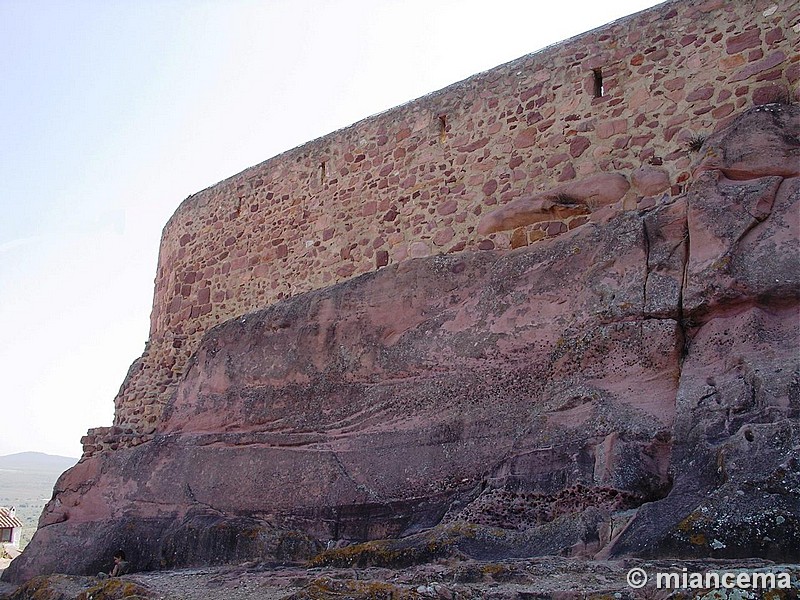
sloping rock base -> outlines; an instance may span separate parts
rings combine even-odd
[[[367,540],[403,537],[411,555],[455,548],[461,557],[489,560],[546,555],[743,558],[800,561],[800,302],[799,218],[800,108],[769,104],[751,110],[705,142],[693,184],[684,197],[649,211],[609,213],[553,240],[505,254],[485,252],[413,260],[283,302],[220,325],[206,335],[151,442],[85,459],[61,478],[32,543],[3,576],[15,582],[50,572],[85,574],[102,570],[115,550],[123,547],[137,570],[223,563],[257,557],[285,560],[313,557],[323,548]]]
[[[579,560],[558,557],[481,561],[448,559],[404,568],[350,566],[350,567],[279,565],[256,561],[219,567],[188,568],[172,571],[138,573],[104,583],[89,577],[54,575],[36,578],[5,597],[0,588],[0,600],[641,600],[647,598],[702,599],[703,600],[749,598],[750,600],[792,600],[800,597],[800,565],[779,565],[758,559],[732,561],[705,559],[691,561],[645,561],[636,559],[605,561]],[[714,585],[716,576],[724,574],[758,576],[771,583],[769,575],[783,575],[773,589],[733,590]],[[630,569],[641,569],[650,577],[644,588],[634,589],[626,582]],[[662,580],[662,587],[658,587],[658,572],[673,576],[670,580]],[[678,589],[665,589],[664,581],[674,582],[677,576]],[[688,573],[703,575],[703,579],[690,579]],[[681,588],[683,573],[687,573],[686,586]]]

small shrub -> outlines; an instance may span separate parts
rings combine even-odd
[[[706,136],[698,134],[693,136],[688,140],[687,145],[690,152],[699,152],[706,140]]]
[[[560,204],[571,206],[574,206],[582,203],[581,201],[563,192],[561,192],[556,195],[556,201]]]

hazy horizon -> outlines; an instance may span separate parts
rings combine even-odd
[[[79,460],[80,456],[71,456],[57,455],[36,451],[27,450],[29,451],[24,451],[9,453],[11,454],[0,455],[0,459],[19,456],[24,455],[40,455],[55,458],[62,458],[72,460]]]

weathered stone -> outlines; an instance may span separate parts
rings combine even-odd
[[[582,136],[577,136],[570,141],[570,156],[573,158],[578,158],[591,144],[590,140],[586,137]]]
[[[653,196],[669,189],[670,183],[668,174],[662,169],[650,167],[643,167],[632,172],[631,177],[631,182],[634,188],[643,196]]]
[[[742,81],[758,74],[773,68],[781,64],[786,59],[786,55],[781,51],[778,51],[771,54],[765,58],[757,62],[748,65],[731,77],[730,81],[735,82]]]
[[[430,249],[427,243],[421,241],[417,241],[410,244],[408,250],[408,255],[412,258],[420,258],[428,256],[430,253]]]
[[[441,215],[446,216],[455,213],[458,207],[457,200],[451,199],[444,202],[437,207],[437,212]]]
[[[510,241],[512,249],[514,249],[528,245],[527,235],[524,229],[521,228],[514,231],[511,237]]]
[[[375,116],[275,157],[188,198],[165,227],[160,253],[148,348],[142,358],[147,367],[126,378],[116,401],[115,420],[138,426],[142,416],[134,411],[143,403],[163,408],[202,333],[219,322],[305,290],[314,289],[375,268],[374,252],[386,249],[394,260],[406,255],[410,242],[430,242],[441,228],[453,227],[455,235],[446,252],[477,248],[482,236],[475,231],[488,207],[537,192],[548,177],[551,183],[579,180],[596,171],[617,172],[627,178],[643,164],[662,165],[674,183],[689,175],[685,134],[714,131],[750,103],[800,100],[800,67],[793,59],[791,12],[782,7],[771,17],[742,3],[707,3],[713,12],[699,26],[697,4],[672,1],[570,41],[475,76],[430,96]],[[201,279],[211,285],[214,308],[191,308]],[[460,207],[450,216],[435,212],[437,207],[456,197]],[[759,44],[728,55],[727,44],[751,43],[760,30]],[[174,352],[170,334],[188,332],[180,352]],[[510,235],[493,240],[498,250],[510,249]],[[499,185],[491,195],[482,194],[482,186],[493,179]],[[702,94],[686,99],[694,89],[711,90],[713,95],[705,101]],[[190,270],[199,272],[195,283],[181,281]],[[599,77],[606,95],[594,98]],[[265,285],[244,284],[247,278],[265,281]],[[669,193],[679,195],[681,183],[675,183]],[[559,162],[549,173],[546,166],[548,160]],[[375,247],[375,239],[387,239],[386,246]],[[632,209],[636,199],[630,197],[625,208]],[[297,235],[310,229],[315,237]],[[513,146],[518,135],[524,147]],[[192,287],[175,287],[177,280]],[[196,265],[207,264],[202,275]],[[172,366],[164,367],[168,353]]]
[[[747,63],[747,61],[745,57],[741,55],[733,55],[735,56],[720,58],[720,69],[724,71],[731,71]]]
[[[689,93],[685,99],[689,102],[702,101],[709,100],[713,96],[714,92],[714,88],[711,86],[705,86],[696,89]]]
[[[236,318],[294,295],[376,270],[388,258],[401,263],[413,255],[483,249],[486,259],[532,241],[551,252],[577,256],[596,252],[585,235],[635,216],[642,227],[641,246],[647,256],[641,304],[651,321],[677,314],[683,352],[689,357],[694,327],[747,312],[755,323],[794,305],[796,294],[768,279],[771,272],[790,281],[796,225],[783,206],[794,198],[796,128],[783,125],[784,133],[746,133],[703,147],[709,155],[691,155],[685,150],[689,135],[719,131],[750,103],[798,101],[800,71],[792,44],[800,28],[785,5],[753,8],[747,4],[714,0],[705,3],[671,2],[606,27],[468,79],[438,93],[365,120],[265,162],[186,199],[163,230],[148,346],[129,372],[115,402],[115,422],[124,428],[86,440],[86,460],[108,459],[108,471],[132,473],[152,455],[143,453],[121,466],[127,451],[164,443],[162,411],[181,383],[204,334],[221,320]],[[584,190],[558,186],[555,199],[536,194],[544,184],[576,175],[575,186],[597,171],[631,180],[643,163],[662,167],[673,184],[662,196],[637,203],[638,189],[609,207],[596,198],[574,201]],[[491,236],[478,227],[492,205],[514,208],[515,197],[541,200],[533,226]],[[118,506],[139,482],[128,476],[109,482],[105,498],[91,494],[63,513],[81,535],[80,515],[91,514],[93,501]],[[165,522],[136,539],[159,549],[170,522],[184,533],[164,546],[166,555],[200,523],[165,507]],[[59,523],[45,526],[33,549],[58,542]],[[778,411],[767,401],[768,436],[794,431],[776,425]],[[791,330],[764,324],[786,354]],[[363,349],[343,347],[323,360],[345,361]],[[608,266],[608,284],[596,293],[613,295],[619,272]],[[758,339],[758,327],[730,322],[737,334]],[[437,357],[457,351],[467,354],[466,346],[442,341]],[[735,423],[740,407],[728,397],[725,411]],[[587,549],[565,526],[562,541]],[[438,302],[444,306],[452,298],[450,289],[440,288]],[[459,205],[450,215],[436,211],[455,199]],[[386,527],[389,511],[384,503],[377,528]],[[605,95],[595,98],[598,75],[604,78]],[[297,410],[304,411],[309,399],[301,393],[295,401]],[[703,351],[694,368],[699,372],[712,353]],[[680,288],[682,267],[695,286]],[[690,178],[690,159],[698,156],[697,178]],[[558,553],[562,548],[552,536],[542,542]],[[677,534],[673,532],[652,547],[667,547]],[[691,471],[692,465],[675,460],[677,473]],[[244,400],[255,406],[264,399],[255,392]],[[752,446],[771,460],[780,458],[761,446]],[[596,452],[614,449],[613,435]],[[490,180],[498,185],[488,196],[482,188]],[[711,419],[707,413],[695,412],[699,424]],[[657,456],[663,461],[666,442],[659,442]],[[714,444],[697,449],[706,459]],[[686,258],[684,239],[692,246],[692,258]],[[436,322],[424,334],[436,339]],[[742,457],[748,446],[730,445]],[[769,393],[784,386],[779,375]],[[623,237],[639,230],[615,229]],[[509,314],[506,324],[526,318]],[[687,399],[698,388],[687,383]],[[215,538],[225,553],[236,552]],[[446,110],[446,137],[440,130]],[[328,348],[320,335],[316,348]],[[745,487],[758,484],[745,476]],[[602,268],[586,261],[585,269]],[[576,406],[563,412],[589,410]]]
[[[384,250],[380,250],[376,252],[376,268],[379,268],[388,265],[389,261],[389,255],[388,251]]]
[[[686,83],[686,78],[682,77],[678,77],[665,82],[664,87],[668,90],[672,91],[679,90],[684,88]]]
[[[518,133],[514,140],[514,146],[520,149],[529,147],[535,144],[537,136],[537,127],[530,127]]]
[[[753,91],[752,97],[753,99],[753,104],[758,105],[771,104],[781,102],[785,102],[787,99],[787,92],[784,86],[771,84],[757,88]]]
[[[412,132],[410,128],[404,127],[395,134],[395,138],[397,142],[401,142],[410,136]]]
[[[562,182],[571,180],[575,178],[576,174],[575,170],[572,163],[566,164],[558,178],[558,182]]]
[[[585,237],[504,256],[491,252],[438,257],[393,265],[337,286],[306,294],[224,324],[208,333],[152,441],[84,460],[58,483],[58,500],[48,507],[40,533],[10,575],[21,578],[37,570],[91,571],[117,547],[126,547],[140,568],[258,555],[274,555],[281,530],[299,529],[314,537],[356,539],[384,537],[436,524],[451,501],[479,492],[482,480],[516,482],[516,473],[531,472],[524,485],[542,494],[558,494],[562,485],[547,470],[568,476],[567,485],[603,475],[603,485],[659,496],[661,487],[636,487],[651,471],[629,459],[669,423],[677,373],[676,323],[670,319],[657,323],[640,320],[645,259],[641,222],[633,214],[604,230],[583,228]],[[578,458],[603,442],[611,430],[602,424],[607,404],[634,415],[627,425],[616,419],[613,427],[625,432],[596,469]],[[540,451],[542,434],[556,428],[569,448]],[[641,378],[649,383],[645,401],[629,396],[619,384]],[[615,261],[615,297],[607,290],[607,272],[590,268],[612,257]],[[625,324],[619,328],[594,320],[599,312]],[[642,473],[642,477],[614,476],[615,461],[625,473]],[[86,535],[93,540],[87,549],[75,551]],[[587,380],[576,386],[575,363]],[[472,443],[491,431],[492,444]],[[533,417],[530,403],[520,398],[538,398]],[[654,480],[665,480],[666,473],[656,469]],[[592,251],[571,253],[576,244]],[[497,298],[515,298],[509,306]],[[259,513],[269,517],[234,517]],[[245,529],[253,535],[232,535]]]
[[[758,27],[731,37],[726,42],[726,50],[728,54],[736,54],[746,49],[760,46],[761,42],[761,33]]]
[[[598,124],[595,131],[598,138],[602,139],[606,139],[619,134],[625,133],[627,130],[627,121],[623,119],[619,119],[611,121],[605,121]]]
[[[735,108],[733,103],[728,103],[717,107],[713,109],[711,113],[713,118],[721,120],[734,112]]]
[[[566,161],[570,158],[569,154],[565,153],[561,153],[550,156],[546,159],[546,165],[548,169],[551,169]]]
[[[455,232],[452,227],[447,227],[440,230],[435,234],[433,239],[433,243],[438,246],[444,246],[453,240],[455,236]]]
[[[617,201],[623,197],[630,187],[628,181],[621,175],[610,173],[599,173],[579,180],[561,184],[541,194],[517,199],[483,217],[478,225],[478,232],[484,234],[513,229],[525,225],[585,214],[591,210]]]
[[[800,120],[794,107],[780,104],[771,104],[757,107],[748,111],[747,118],[740,118],[734,124],[705,142],[704,146],[705,152],[695,170],[695,178],[703,171],[717,171],[730,180],[749,180],[768,176],[797,177],[800,173]]]
[[[491,252],[441,256],[394,265],[330,288],[311,292],[227,322],[207,333],[152,437],[86,458],[61,478],[31,545],[6,573],[15,581],[49,571],[92,572],[117,547],[127,547],[139,569],[278,555],[287,534],[304,541],[282,556],[300,557],[327,539],[362,540],[403,535],[456,522],[508,530],[504,543],[458,544],[461,553],[495,556],[554,554],[565,548],[607,556],[763,557],[781,561],[799,560],[800,468],[795,457],[800,417],[795,388],[800,348],[800,176],[784,177],[785,168],[768,161],[792,155],[800,107],[756,107],[705,142],[718,157],[705,156],[687,196],[644,213],[626,212],[509,254]],[[617,534],[600,536],[625,509],[630,522]],[[114,448],[123,428],[100,431]],[[564,223],[551,222],[547,233],[559,233]],[[586,527],[597,542],[586,545]]]
[[[777,27],[767,32],[765,36],[765,42],[770,45],[772,45],[784,40],[785,38],[782,28]]]

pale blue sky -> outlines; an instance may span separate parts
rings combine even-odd
[[[86,428],[111,424],[114,397],[131,362],[141,354],[147,336],[160,233],[164,224],[183,198],[260,161],[339,128],[555,42],[657,3],[650,0],[573,1],[552,2],[501,0],[317,0],[95,0],[0,0],[0,375],[3,432],[0,436],[0,455],[31,450],[78,457]]]

